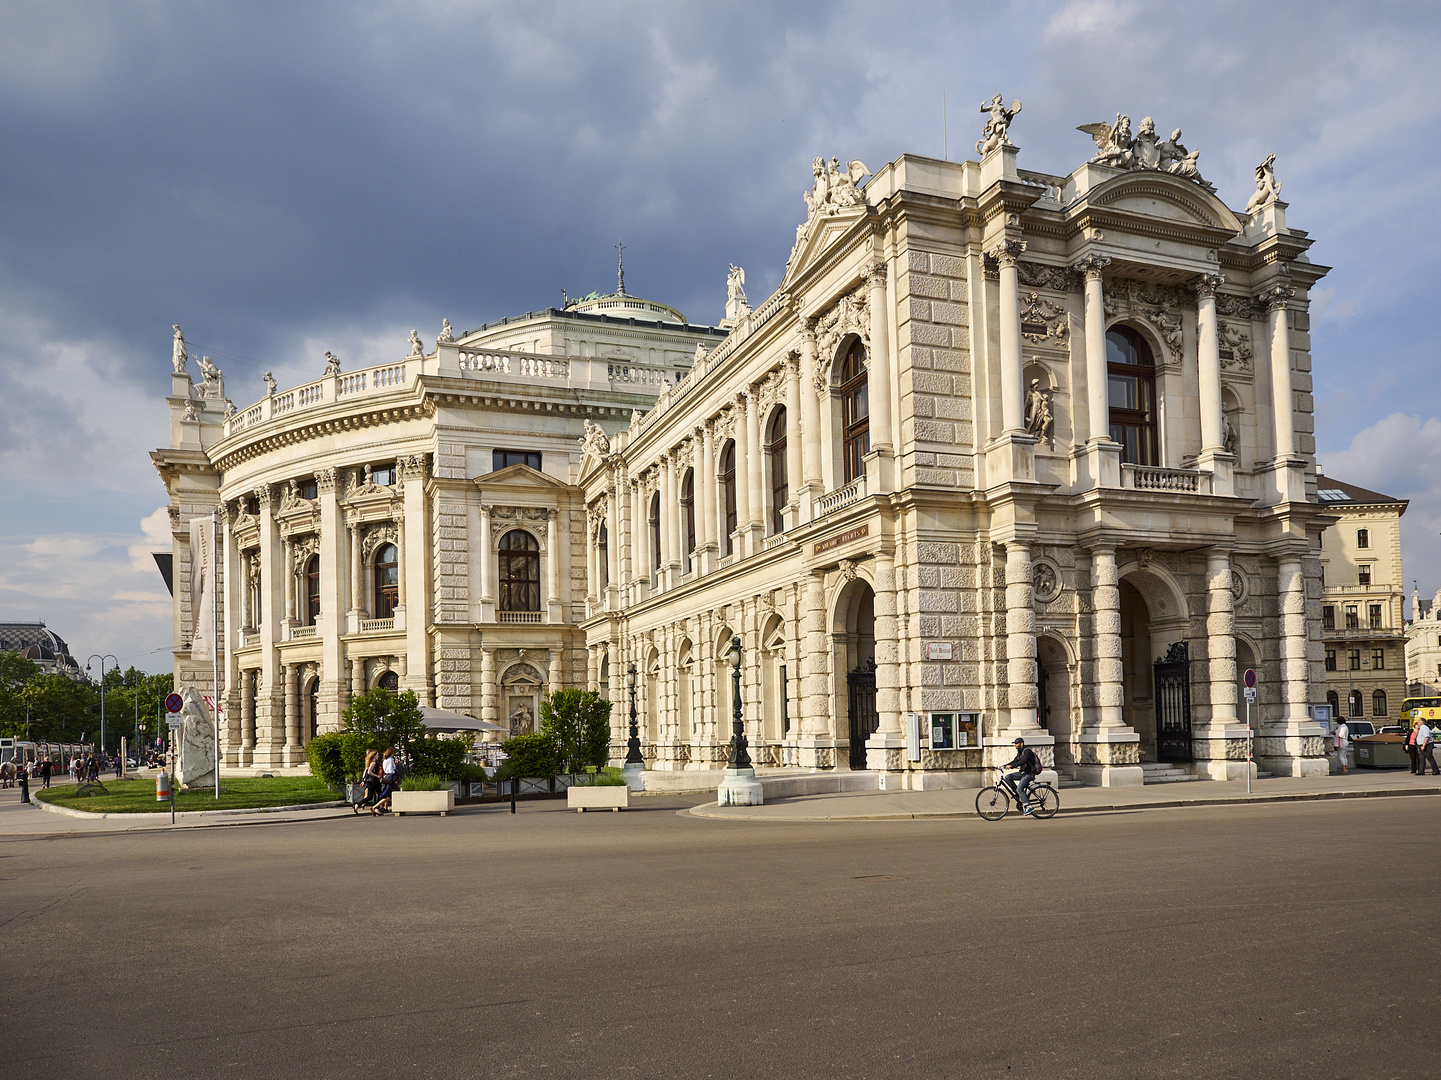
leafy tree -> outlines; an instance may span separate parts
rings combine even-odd
[[[78,741],[82,733],[99,737],[98,695],[94,686],[75,682],[63,675],[50,673],[34,675],[24,686],[21,697],[30,705],[32,738],[59,741]]]
[[[406,762],[413,760],[412,745],[426,738],[426,730],[415,693],[409,690],[397,695],[382,687],[376,687],[366,694],[353,698],[342,717],[348,738],[342,745],[342,758],[347,775],[359,778],[366,750],[395,747]]]
[[[542,733],[549,735],[556,744],[560,763],[567,772],[580,773],[588,766],[602,767],[608,758],[611,733],[610,725],[611,703],[594,691],[563,689],[547,694],[541,701]]]
[[[449,781],[457,781],[463,779],[466,773],[466,755],[469,749],[470,739],[466,736],[449,736],[431,737],[427,736],[411,743],[411,770],[414,775],[430,775]]]
[[[34,662],[15,652],[7,651],[0,651],[0,688],[17,691],[27,682],[39,673],[39,668]]]
[[[342,757],[342,745],[347,736],[343,733],[334,732],[314,736],[306,746],[306,752],[312,776],[316,777],[328,786],[335,787],[345,783],[349,778],[346,774]]]
[[[501,747],[507,757],[497,771],[497,779],[504,780],[513,777],[532,777],[547,778],[555,776],[559,771],[559,748],[553,735],[545,732],[515,736],[503,743]]]

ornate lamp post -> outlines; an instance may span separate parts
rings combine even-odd
[[[633,662],[628,669],[629,701],[629,737],[627,745],[627,754],[622,771],[631,789],[635,791],[643,791],[645,766],[638,731],[636,700],[636,685],[637,671]]]
[[[749,754],[744,728],[741,682],[742,647],[739,635],[733,637],[728,653],[733,668],[733,736],[731,753],[723,779],[718,789],[717,805],[763,805],[763,787],[757,779]]]

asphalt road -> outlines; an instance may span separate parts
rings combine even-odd
[[[1,1070],[11,1077],[784,1077],[1434,1077],[1440,1074],[1437,939],[1441,827],[1441,799],[1419,798],[1164,810],[1049,820],[735,823],[677,815],[694,797],[647,798],[628,813],[570,814],[554,804],[489,807],[448,818],[347,819],[0,840]]]

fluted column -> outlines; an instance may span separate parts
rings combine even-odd
[[[1207,553],[1207,570],[1209,606],[1207,624],[1211,710],[1211,722],[1216,725],[1231,726],[1237,723],[1236,685],[1237,673],[1231,563],[1229,553],[1223,550],[1213,549]]]
[[[494,555],[492,539],[492,506],[483,503],[480,508],[479,535],[480,559],[480,569],[479,596],[485,621],[493,620],[493,606],[495,602],[495,588]]]
[[[866,267],[870,329],[869,375],[868,379],[870,444],[872,450],[892,451],[894,446],[892,427],[892,382],[894,366],[888,334],[887,262],[878,260]],[[1015,329],[1016,381],[1019,395],[1021,372],[1019,364],[1019,296],[1013,259],[1011,265],[1013,285],[1017,288],[1015,299],[1016,323]],[[1002,313],[1011,310],[1004,306],[1004,296]]]
[[[815,326],[814,320],[805,320],[800,331],[801,340],[799,378],[802,385],[799,435],[811,443],[810,452],[803,455],[802,467],[803,473],[792,482],[805,487],[806,495],[802,502],[803,520],[810,520],[811,514],[810,500],[824,491],[821,448],[822,430],[819,392],[816,388],[818,359]]]
[[[1019,287],[1017,260],[1027,247],[1024,241],[1008,238],[999,242],[988,252],[996,259],[999,269],[998,303],[1003,433],[1023,434],[1025,429],[1024,416],[1023,368],[1021,350]],[[872,424],[877,409],[872,396]]]
[[[299,674],[298,665],[284,664],[282,670],[284,701],[284,742],[283,765],[290,766],[299,764],[300,754],[300,730],[299,699],[297,682]]]
[[[803,485],[804,440],[801,428],[800,358],[797,352],[793,351],[785,358],[784,371],[786,390],[786,463],[788,494],[788,505],[782,518],[788,530],[798,525],[801,519],[798,513]]]
[[[733,437],[735,444],[736,527],[732,542],[732,550],[737,560],[745,556],[744,537],[748,520],[750,501],[750,473],[749,462],[743,459],[747,458],[750,441],[748,431],[749,421],[748,394],[740,393],[735,396],[734,403],[735,429]]]
[[[746,458],[745,467],[747,478],[748,503],[746,508],[738,507],[738,513],[746,515],[747,537],[746,555],[755,552],[764,534],[765,516],[764,505],[762,435],[759,414],[759,391],[753,387],[745,393],[746,437],[744,448]],[[738,461],[737,475],[741,471]]]
[[[620,581],[621,545],[619,502],[618,490],[613,482],[607,489],[606,513],[607,517],[607,540],[606,557],[608,562],[607,573],[607,589],[606,604],[610,606],[609,596],[612,590],[618,589]]]
[[[895,562],[891,554],[879,551],[875,557],[874,600],[874,635],[878,728],[867,743],[867,766],[875,770],[899,766],[899,761],[887,761],[886,748],[903,745],[903,729],[900,708],[899,653]]]
[[[561,614],[562,598],[560,594],[560,544],[558,534],[558,510],[547,510],[546,527],[547,542],[546,547],[547,598],[548,620],[552,622],[562,621]]]
[[[292,624],[296,622],[296,576],[294,562],[294,544],[288,539],[284,539],[281,544],[282,558],[282,575],[284,591],[284,610],[286,620]]]
[[[1006,596],[1008,729],[1024,731],[1038,728],[1037,709],[1036,627],[1033,600],[1032,564],[1029,544],[1017,541],[1006,543]]]
[[[347,526],[349,553],[349,600],[348,611],[357,616],[364,610],[366,602],[362,585],[362,555],[361,532],[359,524],[353,523]],[[360,628],[356,625],[351,628],[353,633]]]
[[[1108,372],[1106,354],[1106,320],[1104,300],[1103,273],[1112,261],[1106,256],[1092,255],[1081,260],[1073,267],[1084,277],[1085,361],[1087,393],[1088,442],[1110,442],[1108,391]]]
[[[1263,292],[1258,298],[1266,305],[1270,348],[1270,366],[1272,389],[1273,426],[1275,433],[1275,457],[1279,460],[1295,457],[1295,413],[1287,311],[1288,302],[1295,294],[1295,289],[1283,284],[1277,284]]]
[[[1285,723],[1290,726],[1309,722],[1309,676],[1307,658],[1307,629],[1305,611],[1304,578],[1300,556],[1285,556],[1278,561],[1278,578],[1280,605],[1281,654],[1285,689]]]
[[[1119,581],[1115,552],[1113,548],[1101,547],[1092,551],[1092,593],[1096,666],[1095,679],[1097,702],[1097,728],[1119,728],[1124,726],[1123,703],[1124,687],[1123,672]]]
[[[1197,320],[1198,364],[1201,422],[1201,445],[1203,451],[1224,452],[1219,332],[1215,296],[1215,291],[1225,280],[1219,275],[1203,275],[1195,287],[1197,295]]]
[[[674,508],[677,504],[673,479],[672,461],[669,454],[663,454],[660,460],[659,475],[659,521],[660,563],[663,570],[678,561],[672,526],[677,516]],[[663,573],[662,578],[668,577],[668,573]]]
[[[700,478],[700,523],[699,538],[702,551],[699,567],[700,573],[708,573],[714,570],[718,550],[717,493],[717,470],[715,453],[713,421],[706,420],[701,427]]]

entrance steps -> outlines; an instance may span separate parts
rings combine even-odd
[[[1141,766],[1143,773],[1143,783],[1147,785],[1154,784],[1171,783],[1197,781],[1200,777],[1167,763],[1151,762],[1143,762]]]

